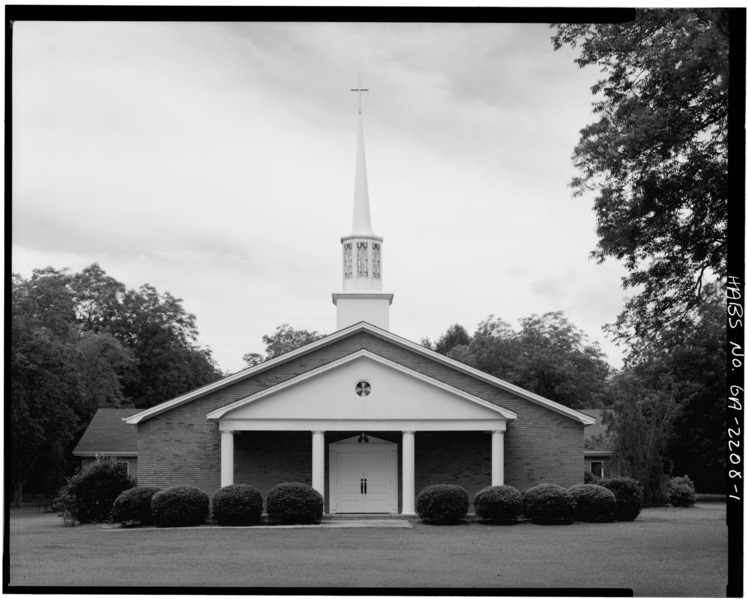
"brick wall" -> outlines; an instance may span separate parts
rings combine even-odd
[[[491,436],[482,432],[420,432],[415,434],[415,490],[416,494],[425,487],[434,484],[458,484],[467,489],[471,504],[477,491],[491,485]]]
[[[518,419],[509,423],[505,438],[505,482],[522,490],[543,482],[571,485],[583,482],[583,427],[580,423],[404,348],[364,332],[359,332],[320,349],[147,420],[138,426],[138,484],[164,487],[179,484],[196,485],[212,495],[220,486],[220,437],[217,424],[206,419],[206,414],[217,408],[241,399],[364,348],[419,372],[517,413]],[[288,433],[285,442],[278,447],[277,436],[239,433],[235,437],[236,483],[245,470],[255,470],[258,486],[268,490],[271,482],[292,475],[295,480],[310,482],[311,461],[310,457],[311,433]],[[451,473],[443,472],[443,476],[453,476],[455,472],[465,472],[466,487],[472,489],[490,484],[490,435],[459,433],[416,433],[416,487],[436,478],[425,469],[424,464],[444,463],[437,456],[451,457],[455,467]],[[350,434],[326,434],[326,443],[359,433],[352,430]],[[399,442],[400,434],[394,430],[390,440]],[[293,469],[286,473],[277,471],[286,467]],[[252,449],[258,452],[257,457],[251,457]],[[283,456],[292,456],[283,465]],[[474,463],[465,468],[474,455]],[[387,434],[375,433],[383,439]]]
[[[234,433],[234,483],[249,484],[257,488],[265,499],[271,487],[283,482],[299,482],[311,485],[311,449],[312,437],[311,432],[281,432],[246,431]]]

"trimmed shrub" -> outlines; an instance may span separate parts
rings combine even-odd
[[[510,522],[515,520],[520,515],[522,508],[522,498],[521,494],[518,490],[511,486],[504,485],[487,487],[479,491],[475,496],[474,502],[476,515],[484,520],[492,522]]]
[[[589,471],[585,471],[584,474],[584,484],[597,484],[600,479],[600,478]]]
[[[53,505],[63,519],[66,525],[70,525],[109,521],[113,505],[116,499],[122,492],[131,488],[135,485],[135,481],[129,476],[121,463],[109,458],[97,460],[87,468],[75,474],[60,491],[56,500]]]
[[[523,498],[523,513],[534,522],[544,524],[557,524],[572,523],[575,507],[575,502],[569,491],[563,487],[553,484],[541,484],[527,490]]]
[[[74,517],[74,512],[75,500],[68,492],[67,484],[59,490],[52,502],[51,508],[53,512],[56,512],[59,517],[63,518],[63,526],[77,526],[80,522]]]
[[[115,522],[124,523],[139,522],[140,524],[147,525],[152,523],[151,506],[152,497],[161,490],[156,487],[135,487],[120,494],[114,502],[112,510],[112,520]]]
[[[320,524],[323,514],[324,502],[322,495],[310,486],[306,484],[295,482],[288,482],[278,484],[270,490],[267,496],[267,512],[271,521],[281,524]]]
[[[613,492],[601,486],[593,484],[583,484],[572,487],[569,491],[575,502],[574,518],[579,521],[590,522],[610,522],[614,520],[616,508],[616,501]]]
[[[694,485],[691,479],[686,475],[684,476],[671,478],[668,482],[667,487],[668,499],[670,504],[676,507],[691,507],[696,502],[696,495]]]
[[[638,481],[632,478],[626,477],[619,478],[601,479],[598,484],[603,487],[612,491],[615,497],[616,503],[615,519],[619,521],[634,521],[640,512],[642,505],[642,492]]]
[[[171,527],[198,526],[204,523],[209,513],[209,496],[202,490],[194,486],[185,485],[171,487],[160,491],[154,494],[151,501],[151,511],[153,522],[159,527]]]
[[[250,485],[242,484],[233,484],[220,489],[214,494],[212,511],[213,517],[219,525],[244,526],[260,523],[263,506],[263,501],[260,491]]]
[[[429,486],[421,490],[416,499],[416,512],[423,521],[430,524],[443,525],[455,524],[464,519],[467,513],[469,505],[469,497],[467,492],[462,486],[451,484],[438,484]]]

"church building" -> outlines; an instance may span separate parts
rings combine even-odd
[[[358,132],[352,230],[341,239],[342,288],[331,295],[337,311],[337,331],[317,341],[125,418],[137,431],[137,477],[139,486],[196,485],[211,495],[221,487],[236,483],[251,484],[264,495],[281,481],[309,483],[324,496],[326,513],[415,514],[415,495],[427,485],[446,483],[463,485],[473,501],[476,492],[489,485],[511,485],[522,491],[541,483],[571,485],[584,482],[584,427],[595,419],[437,353],[389,331],[389,311],[394,295],[383,290],[384,257],[383,238],[374,234],[371,224],[359,89]]]

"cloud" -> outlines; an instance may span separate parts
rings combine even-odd
[[[580,71],[565,50],[553,53],[546,25],[354,23],[150,23],[23,22],[14,30],[13,267],[29,273],[32,266],[65,265],[78,270],[94,261],[130,287],[147,282],[184,299],[188,310],[197,313],[202,343],[211,346],[223,369],[238,370],[243,352],[261,350],[261,336],[284,322],[329,333],[336,324],[330,294],[341,286],[339,240],[350,228],[355,157],[357,76],[360,69],[364,87],[364,122],[374,231],[384,236],[384,286],[395,294],[391,330],[414,339],[440,335],[454,321],[472,328],[492,312],[510,319],[563,308],[578,315],[589,333],[614,317],[621,293],[614,277],[601,276],[587,258],[596,241],[590,202],[572,198],[567,185],[574,173],[569,158],[579,130],[591,117],[588,87],[595,78],[593,71]]]

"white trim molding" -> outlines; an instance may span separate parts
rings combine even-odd
[[[358,419],[354,420],[326,419],[238,419],[234,420],[222,419],[218,421],[219,430],[224,431],[304,431],[323,430],[330,432],[365,430],[378,432],[408,429],[416,432],[429,431],[494,431],[506,426],[506,420],[439,420],[435,419],[411,420],[402,420],[380,419],[372,420]]]

